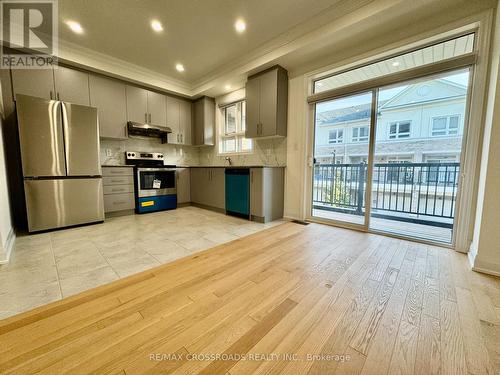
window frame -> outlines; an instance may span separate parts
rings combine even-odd
[[[403,139],[403,140],[412,138],[412,121],[410,120],[400,120],[402,121],[397,121],[389,122],[388,125],[388,139],[391,140],[398,140]],[[408,132],[401,133],[400,130],[400,126],[403,124],[408,124],[409,128]],[[396,133],[394,133],[394,136],[391,136],[391,128],[394,124],[396,127]],[[401,134],[408,134],[408,136],[403,136],[402,138]]]
[[[223,156],[234,155],[249,154],[253,153],[254,147],[253,140],[245,137],[246,123],[246,101],[243,99],[224,106],[220,107],[220,118],[221,120],[218,135],[218,155],[225,155]],[[227,131],[227,110],[233,107],[235,108],[235,129],[232,133]],[[226,151],[225,141],[234,139],[235,143],[234,150]],[[250,148],[243,150],[243,140],[250,140]]]
[[[329,129],[328,132],[328,144],[340,144],[344,143],[345,128],[336,128],[334,129]],[[333,143],[331,140],[331,136],[330,136],[332,132],[336,132],[336,135],[335,140]],[[340,142],[339,139],[339,135],[338,137],[339,132],[342,132],[342,136],[340,138]]]
[[[435,116],[431,117],[430,129],[430,137],[434,138],[459,136],[459,134],[461,115],[459,114],[453,114],[449,115]],[[442,130],[434,130],[434,120],[439,119],[443,119],[441,118],[445,118],[446,120],[445,128]],[[456,129],[451,129],[451,131],[456,130],[456,134],[450,134],[450,129],[449,124],[450,126],[450,121],[452,117],[457,117],[457,125]],[[445,134],[439,135],[433,133],[437,133],[438,132],[445,132]]]
[[[351,140],[352,143],[362,143],[367,142],[369,141],[370,127],[369,125],[359,125],[361,126],[356,126],[352,127]],[[360,135],[360,130],[363,129],[367,129],[367,133],[365,137]],[[354,134],[354,130],[357,130],[358,135],[355,138]]]

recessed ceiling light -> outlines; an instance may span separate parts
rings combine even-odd
[[[398,61],[394,61],[392,64],[392,66],[396,67],[400,66],[400,62]]]
[[[226,86],[225,84],[225,89],[228,90],[232,89],[231,88],[231,85],[227,84]]]
[[[66,21],[66,23],[71,30],[76,33],[81,34],[82,34],[84,30],[83,29],[81,25],[77,22],[73,21]]]
[[[153,20],[152,22],[151,20],[151,27],[152,27],[154,31],[159,32],[163,31],[163,27],[161,23],[157,20]]]
[[[177,71],[182,72],[186,71],[185,70],[184,66],[182,65],[184,64],[178,63],[177,63],[175,67]]]
[[[234,26],[237,32],[240,33],[244,32],[246,29],[246,24],[244,20],[242,19],[237,19]]]

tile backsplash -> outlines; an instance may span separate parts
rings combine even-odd
[[[286,165],[286,138],[276,138],[270,139],[253,140],[253,153],[244,154],[222,155],[218,154],[216,146],[212,147],[201,148],[199,156],[200,160],[199,164],[203,166],[219,166],[228,165],[228,163],[225,159],[226,155],[230,157],[233,165],[240,166],[252,165],[281,167]]]
[[[209,147],[204,147],[182,146],[170,144],[161,144],[158,139],[129,138],[128,140],[121,140],[101,139],[100,144],[100,156],[102,165],[125,165],[125,151],[135,151],[160,152],[165,155],[164,164],[171,164],[181,166],[221,166],[228,165],[224,155],[219,155],[217,151],[217,146]],[[254,148],[253,153],[237,155],[230,155],[233,165],[240,166],[252,165],[265,166],[286,166],[286,138],[277,138],[271,139],[254,140]]]
[[[100,156],[102,165],[125,165],[125,151],[135,151],[160,152],[164,154],[165,158],[164,160],[165,164],[171,164],[181,166],[195,166],[199,165],[199,148],[190,146],[183,146],[168,144],[161,144],[160,139],[150,139],[130,138],[126,140],[120,140],[100,139]],[[111,154],[108,157],[107,153]]]

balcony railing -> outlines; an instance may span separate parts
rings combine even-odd
[[[452,228],[455,211],[456,196],[460,170],[460,163],[376,163],[372,174],[371,215],[375,217],[447,228]],[[313,207],[319,209],[363,215],[365,210],[365,193],[367,173],[367,166],[364,162],[357,164],[316,164],[314,168]]]

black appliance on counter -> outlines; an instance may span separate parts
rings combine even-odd
[[[164,165],[164,155],[161,153],[155,153],[131,151],[125,151],[125,159],[127,165],[134,165],[135,202],[136,200],[135,209],[136,213],[145,213],[173,209],[177,208],[176,172],[175,165]]]

